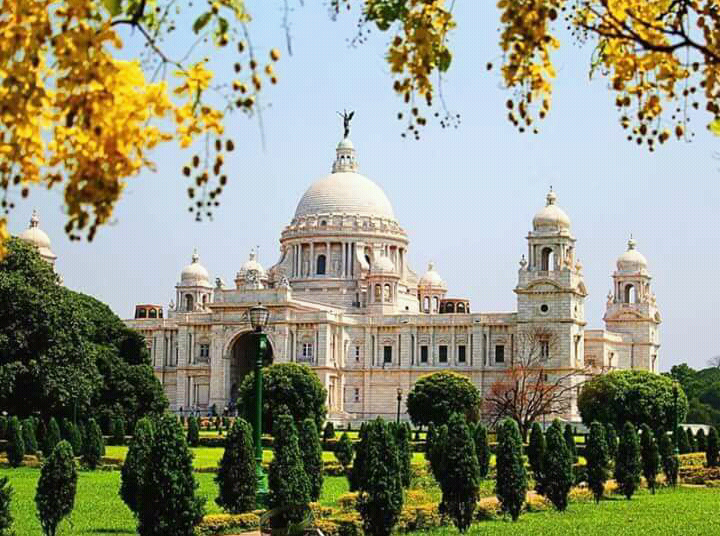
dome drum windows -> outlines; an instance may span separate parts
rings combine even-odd
[[[317,256],[316,265],[316,274],[319,275],[326,275],[326,268],[327,260],[326,255],[322,254],[321,254]]]

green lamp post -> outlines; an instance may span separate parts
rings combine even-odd
[[[403,390],[401,387],[398,387],[396,393],[397,391],[397,404],[396,423],[398,424],[400,423],[401,403],[402,400]]]
[[[674,415],[674,428],[673,432],[674,444],[674,456],[679,456],[678,433],[678,428],[679,424],[678,419],[678,384],[676,380],[673,383]]]
[[[266,354],[268,347],[267,335],[263,331],[269,319],[269,309],[259,305],[249,309],[250,322],[255,334],[257,345],[255,368],[255,402],[254,431],[257,483],[257,500],[258,506],[265,505],[268,492],[268,486],[267,477],[262,467],[262,457],[263,453],[261,435],[262,437],[262,417],[263,359]]]

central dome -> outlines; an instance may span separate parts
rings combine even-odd
[[[311,185],[302,197],[295,212],[295,218],[324,214],[346,214],[376,217],[391,220],[395,219],[391,203],[381,188],[375,183],[363,175],[353,172],[336,172],[318,180]]]

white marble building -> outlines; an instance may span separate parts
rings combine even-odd
[[[468,376],[484,393],[504,373],[518,355],[518,335],[539,326],[554,337],[554,344],[542,348],[551,374],[576,370],[595,373],[614,368],[636,368],[657,371],[660,317],[650,285],[647,262],[630,240],[628,250],[618,258],[613,291],[608,299],[604,330],[587,330],[583,306],[587,294],[569,217],[556,203],[556,194],[551,191],[532,223],[518,273],[516,313],[471,312],[468,300],[447,298],[448,286],[431,264],[421,277],[408,265],[409,238],[394,215],[392,205],[380,187],[359,173],[355,149],[348,138],[339,142],[331,173],[313,183],[300,199],[294,217],[280,235],[280,260],[266,271],[253,255],[239,270],[231,287],[216,278],[214,283],[196,252],[181,273],[174,301],[164,319],[161,305],[139,305],[128,324],[146,335],[156,372],[174,409],[223,408],[232,402],[237,385],[252,365],[253,353],[246,310],[260,302],[271,310],[268,330],[274,362],[296,362],[311,365],[327,388],[330,418],[340,421],[395,414],[397,388],[407,393],[418,376],[446,368]],[[563,417],[577,418],[574,400]]]

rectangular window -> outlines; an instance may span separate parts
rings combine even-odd
[[[446,345],[440,345],[439,348],[439,362],[442,363],[447,363],[448,361],[448,346]]]
[[[505,349],[504,345],[496,345],[495,350],[495,362],[498,363],[504,363],[505,359]]]
[[[311,362],[313,361],[313,344],[311,343],[303,343],[302,348],[302,355],[301,357],[302,361]]]
[[[392,346],[384,346],[383,349],[383,361],[385,364],[392,363]]]
[[[541,359],[544,360],[548,360],[550,356],[549,355],[549,341],[543,340],[544,341],[540,341],[540,347]]]
[[[360,356],[361,351],[360,346],[355,346],[355,360],[356,362],[360,362]]]
[[[354,402],[360,402],[360,390],[359,388],[355,388],[354,391]]]
[[[428,346],[426,345],[421,345],[420,350],[420,362],[423,363],[428,363]]]
[[[210,349],[210,345],[206,343],[202,343],[204,344],[200,344],[200,358],[206,360],[209,358]]]
[[[457,359],[459,363],[466,363],[466,346],[464,345],[459,345],[457,349],[458,353],[457,355]]]

